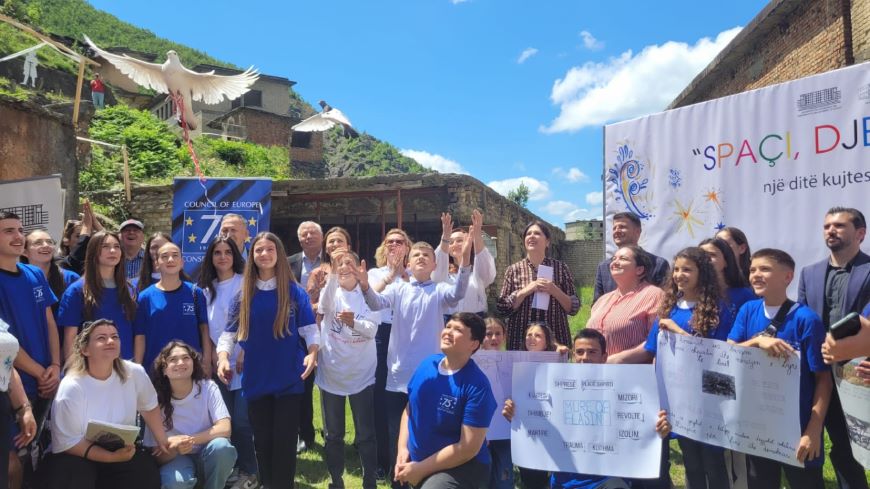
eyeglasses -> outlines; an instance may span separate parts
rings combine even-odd
[[[35,246],[53,246],[57,243],[52,239],[40,239],[32,241],[32,245]]]
[[[401,245],[405,244],[405,240],[403,239],[390,239],[392,240],[387,240],[386,239],[385,244],[390,245]]]

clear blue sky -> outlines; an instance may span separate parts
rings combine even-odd
[[[296,90],[311,104],[322,98],[345,113],[357,128],[395,145],[427,167],[467,173],[505,193],[522,179],[533,189],[528,208],[556,225],[579,218],[601,217],[602,125],[662,110],[743,26],[763,8],[766,2],[742,0],[724,2],[611,0],[605,1],[430,0],[324,1],[247,0],[119,2],[115,0],[90,0],[94,6],[164,37],[204,51],[216,58],[297,81]]]

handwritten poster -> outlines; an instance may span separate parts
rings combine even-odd
[[[803,466],[796,458],[796,451],[801,434],[799,415],[799,394],[800,358],[796,354],[785,358],[770,357],[762,349],[742,347],[715,340],[675,334],[663,331],[659,333],[656,371],[663,408],[667,410],[674,432],[695,440],[797,466]]]
[[[870,387],[864,385],[862,379],[858,378],[855,369],[862,361],[867,361],[866,357],[853,360],[842,366],[837,366],[833,369],[835,382],[845,416],[853,454],[856,460],[863,465],[866,469],[870,470]]]
[[[511,451],[515,465],[534,469],[636,478],[654,478],[658,476],[662,441],[655,431],[659,402],[653,365],[560,364],[546,363],[515,363],[513,373],[513,397],[516,412],[511,425]]]
[[[473,357],[474,361],[487,377],[490,383],[497,405],[496,412],[492,419],[487,435],[488,440],[510,439],[511,435],[510,424],[501,414],[505,401],[512,396],[512,386],[513,364],[517,362],[550,362],[554,363],[564,361],[564,357],[556,352],[500,351],[486,350],[478,350]]]

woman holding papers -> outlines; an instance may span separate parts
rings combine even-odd
[[[156,390],[170,451],[157,455],[163,489],[193,489],[201,480],[203,489],[223,489],[230,474],[237,456],[236,450],[228,439],[231,431],[230,417],[217,384],[205,376],[198,352],[183,342],[171,341],[158,353],[152,373],[152,380]],[[153,446],[157,443],[151,429],[146,429],[144,441],[146,446]]]
[[[645,343],[609,358],[608,363],[648,363],[653,360],[657,351],[659,329],[678,334],[687,334],[726,341],[734,319],[722,299],[717,273],[707,253],[699,247],[690,247],[682,250],[675,256],[671,278],[665,288],[665,295],[659,310],[659,318],[654,325]],[[681,437],[677,439],[683,453],[687,485],[693,489],[726,489],[730,487],[723,449]]]
[[[506,317],[508,335],[507,350],[522,350],[527,326],[533,321],[546,323],[553,331],[558,343],[565,345],[570,344],[570,334],[568,326],[567,315],[574,315],[579,311],[580,301],[576,294],[572,275],[566,264],[545,255],[550,242],[550,233],[548,228],[542,221],[533,221],[525,227],[523,240],[526,252],[525,258],[507,268],[497,306],[499,314]]]
[[[52,489],[91,489],[108,486],[135,489],[152,489],[160,485],[159,473],[153,457],[131,444],[125,445],[113,451],[85,437],[90,423],[97,422],[132,426],[135,432],[137,411],[154,435],[158,452],[168,450],[168,441],[161,422],[156,391],[142,366],[120,358],[120,339],[117,328],[112,321],[101,319],[87,325],[77,337],[65,368],[65,376],[61,382],[52,409],[52,449],[55,454],[47,471],[48,487]]]
[[[653,263],[649,254],[636,245],[621,247],[613,256],[610,265],[610,273],[618,288],[598,298],[593,305],[586,327],[594,329],[602,333],[606,339],[607,355],[613,355],[632,348],[645,341],[658,315],[658,310],[665,294],[660,288],[650,283],[649,278],[653,270]]]

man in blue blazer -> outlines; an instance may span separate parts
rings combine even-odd
[[[799,302],[807,305],[821,317],[826,328],[852,312],[860,312],[870,301],[870,257],[859,249],[866,234],[866,219],[859,210],[853,208],[835,207],[827,212],[824,223],[824,236],[826,244],[831,252],[829,258],[803,268],[800,276],[798,298]],[[841,489],[868,489],[868,484],[863,467],[853,457],[844,416],[836,388],[832,394],[825,422],[825,427],[832,442],[830,457]]]

